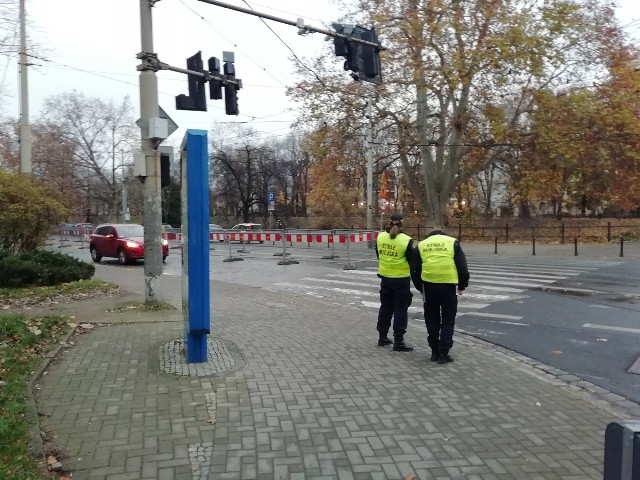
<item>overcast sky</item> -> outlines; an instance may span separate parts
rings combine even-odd
[[[244,89],[239,92],[240,116],[225,116],[223,100],[209,101],[208,112],[175,111],[175,95],[188,94],[186,75],[165,71],[159,73],[159,103],[181,128],[171,139],[171,143],[179,143],[185,128],[209,129],[214,122],[246,122],[256,130],[275,136],[286,135],[295,116],[290,110],[292,106],[285,95],[285,88],[294,82],[292,53],[284,42],[302,59],[313,57],[321,48],[325,40],[323,34],[298,35],[297,28],[266,20],[275,34],[258,18],[195,0],[159,0],[153,10],[154,34],[154,49],[162,61],[175,66],[186,67],[186,58],[201,50],[204,62],[211,56],[222,58],[222,51],[235,51],[237,77],[243,79]],[[139,94],[136,53],[140,51],[140,21],[139,0],[26,0],[30,28],[29,35],[35,43],[47,46],[50,50],[29,69],[30,118],[37,118],[45,98],[76,89],[88,95],[119,101],[123,95],[130,95],[137,116],[139,112]],[[294,21],[300,17],[309,25],[327,29],[331,23],[340,19],[342,13],[333,0],[246,0],[255,10]],[[1,61],[4,85],[9,96],[0,113],[14,117],[19,116],[19,82],[17,58],[4,56]],[[621,23],[627,32],[640,39],[640,0],[618,0]],[[230,4],[248,8],[244,0],[222,0]],[[336,58],[339,67],[344,60]]]

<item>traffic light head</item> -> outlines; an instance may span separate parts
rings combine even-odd
[[[188,74],[189,96],[183,94],[176,96],[176,110],[206,111],[207,109],[204,83],[206,79],[202,76]],[[187,69],[193,71],[204,73],[201,52],[198,53],[187,59]]]
[[[336,24],[332,24],[338,34],[346,35],[351,38],[334,37],[334,50],[336,55],[345,57],[344,69],[353,72],[352,77],[357,80],[362,80],[377,84],[381,84],[381,67],[379,55],[381,48],[374,29],[369,29],[359,26]],[[377,46],[368,45],[352,40],[352,38],[374,43]]]
[[[222,80],[217,80],[211,77],[210,81],[210,99],[218,100],[223,98],[222,89],[223,84]],[[208,61],[208,65],[210,74],[215,77],[221,77],[220,66],[220,60],[215,57],[211,57]]]
[[[241,80],[235,78],[235,68],[233,62],[224,62],[225,86],[224,85],[225,94],[225,113],[228,115],[238,115],[239,113],[237,91],[242,88],[242,84]],[[230,79],[233,82],[229,82]]]

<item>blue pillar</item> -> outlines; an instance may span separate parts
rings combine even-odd
[[[185,135],[181,149],[182,203],[183,267],[183,313],[185,324],[185,352],[188,363],[207,362],[207,336],[210,332],[210,294],[209,271],[209,198],[207,132],[203,130],[190,130]]]

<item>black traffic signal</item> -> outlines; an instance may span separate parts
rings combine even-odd
[[[223,98],[222,89],[223,81],[212,78],[210,80],[210,99],[218,100]],[[208,65],[210,74],[214,77],[222,78],[220,70],[220,60],[215,57],[211,57],[208,61]]]
[[[189,96],[183,94],[176,96],[176,110],[207,111],[205,91],[205,78],[198,75],[188,74]],[[187,69],[193,71],[204,73],[201,52],[197,52],[194,56],[187,58]]]
[[[242,86],[242,81],[235,78],[235,68],[233,62],[224,62],[224,72],[225,84],[224,88],[225,92],[225,113],[228,115],[239,115],[237,92]],[[229,83],[230,80],[236,83]]]
[[[379,55],[381,48],[374,29],[369,29],[359,26],[336,24],[332,25],[336,32],[350,37],[349,39],[334,37],[334,50],[336,55],[345,57],[344,69],[353,72],[353,78],[357,80],[362,80],[377,84],[381,84],[381,65]],[[362,40],[376,44],[377,46],[368,45],[352,40],[352,38]]]
[[[171,166],[173,162],[173,147],[165,146],[161,146],[158,148],[160,155],[160,173],[161,187],[165,187],[170,186],[171,182]]]
[[[170,155],[161,154],[160,159],[161,183],[161,187],[165,187],[170,186],[171,182],[171,177],[170,172],[171,168]]]
[[[362,64],[358,66],[361,67],[361,72],[364,76],[363,80],[378,84],[381,84],[381,66],[379,52],[380,52],[380,48],[377,36],[374,28],[369,30],[358,26],[354,32],[360,39],[377,44],[377,47],[363,44],[359,45]]]

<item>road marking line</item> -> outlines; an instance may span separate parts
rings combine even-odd
[[[533,283],[512,281],[504,280],[489,278],[482,278],[478,279],[478,276],[473,276],[470,281],[473,287],[475,281],[476,282],[482,284],[506,285],[510,285],[514,286],[534,288],[539,287],[546,287],[546,284]]]
[[[604,330],[609,330],[622,332],[635,333],[640,334],[640,329],[613,326],[585,323],[582,328],[588,328]]]
[[[568,278],[568,276],[562,276],[554,274],[537,274],[523,273],[507,272],[502,270],[483,268],[469,268],[470,272],[473,276],[473,273],[477,273],[480,275],[488,275],[492,274],[500,276],[517,277],[527,277],[524,279],[536,279],[540,278],[545,279],[555,279],[559,280]]]
[[[504,280],[510,278],[508,274],[500,275],[493,275],[480,274],[474,275],[470,278],[485,280]],[[528,280],[533,282],[546,283],[554,283],[557,281],[553,279],[541,279],[525,278],[521,280]],[[512,284],[517,285],[516,282]],[[513,279],[515,280],[519,280],[521,279]]]
[[[486,318],[493,318],[507,320],[511,320],[515,321],[520,320],[524,317],[520,316],[510,315],[490,313],[474,312],[465,312],[464,315],[467,316],[474,316]],[[527,324],[520,324],[523,325],[529,325]]]
[[[489,304],[471,304],[459,303],[457,308],[475,308],[480,309],[485,308],[489,306]],[[363,306],[371,308],[379,308],[381,303],[377,302],[366,301],[362,300],[361,303]],[[413,311],[412,309],[417,309],[416,313],[423,313],[423,307],[409,307],[410,309],[409,311]]]

